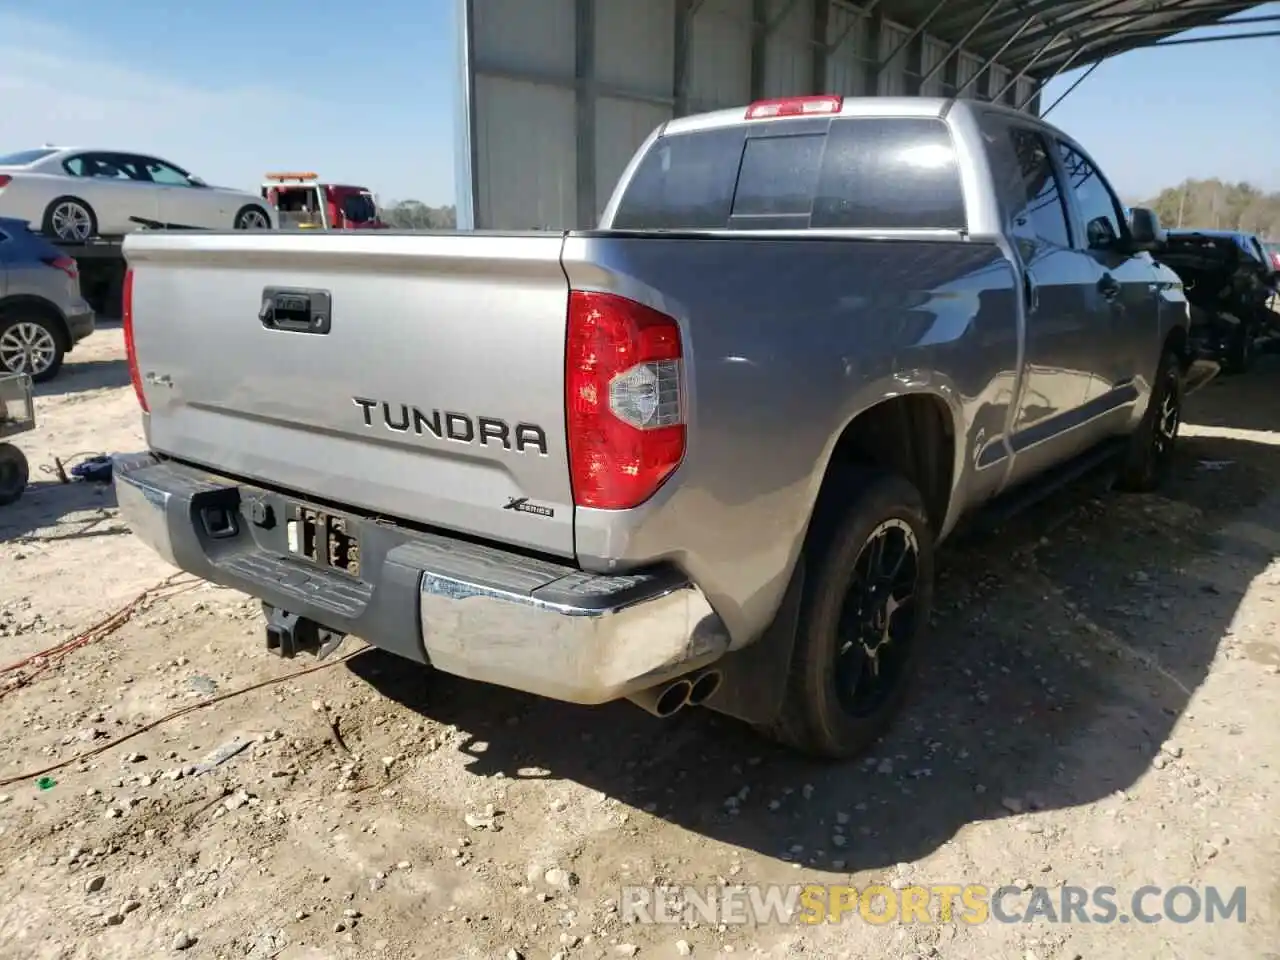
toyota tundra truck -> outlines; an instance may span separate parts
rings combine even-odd
[[[174,566],[262,600],[269,649],[327,655],[348,635],[441,672],[587,706],[627,697],[659,717],[702,704],[819,758],[853,757],[879,736],[903,700],[929,624],[937,546],[964,520],[1026,502],[1060,482],[1104,466],[1122,489],[1152,490],[1170,467],[1189,364],[1187,303],[1176,275],[1151,258],[1161,230],[1150,210],[1126,210],[1086,150],[1063,132],[1024,113],[967,100],[821,96],[769,101],[667,122],[649,136],[624,171],[597,229],[534,233],[136,233],[128,236],[123,334],[149,449],[113,462],[119,509],[137,535]]]

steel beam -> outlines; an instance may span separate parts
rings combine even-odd
[[[1069,86],[1067,90],[1051,103],[1049,107],[1040,113],[1041,118],[1045,117],[1060,103],[1088,78],[1104,61],[1099,59],[1089,67]],[[1031,99],[1040,95],[1046,84],[1042,83],[1037,88]]]
[[[846,41],[854,28],[862,21],[871,18],[879,4],[879,0],[871,0],[858,11],[858,15],[851,18],[849,23],[840,34],[827,48],[828,54],[834,54]]]
[[[680,117],[688,114],[688,99],[689,71],[693,34],[693,22],[703,0],[674,0],[674,45],[672,99],[673,116]]]
[[[772,18],[768,18],[767,1],[764,6],[763,14],[760,18],[764,23],[764,33],[766,38],[772,36],[798,4],[799,0],[785,0],[782,9],[775,14]]]
[[[1149,46],[1153,48],[1157,48],[1218,42],[1233,40],[1258,39],[1280,36],[1280,30],[1270,30],[1239,34],[1231,34],[1201,37],[1163,40]]]
[[[995,53],[990,56],[970,78],[955,91],[955,96],[959,97],[979,80],[991,66],[995,64],[1008,47],[1012,45],[1022,33],[1026,31],[1033,23],[1035,19],[1027,19],[1004,43]]]
[[[1075,51],[1048,77],[1041,81],[1045,84],[1049,83],[1063,72],[1082,54],[1088,49],[1089,44],[1084,44],[1076,47]],[[1005,94],[1016,86],[1017,82],[1025,76],[1026,72],[1025,67],[1005,85],[993,100],[1002,100]]]
[[[1280,22],[1280,15],[1272,14],[1237,18],[1229,20],[1220,20],[1206,24],[1201,24],[1193,28],[1183,27],[1179,29],[1203,29],[1207,30],[1222,27],[1231,27],[1244,24],[1267,23]],[[1168,24],[1164,26],[1152,27],[1144,27],[1123,31],[1128,36],[1164,35],[1169,33],[1172,27]]]
[[[876,75],[887,66],[911,43],[921,35],[935,16],[948,4],[951,0],[938,0],[935,6],[895,49],[887,56],[875,64]]]
[[[943,70],[950,59],[963,49],[968,42],[994,12],[1003,4],[1006,0],[992,0],[981,16],[957,42],[953,44],[939,61],[929,72],[920,78],[921,87],[927,83],[939,72]]]
[[[1016,84],[1017,80],[1021,79],[1049,48],[1055,44],[1067,31],[1063,30],[1056,33],[1038,49],[1031,59],[1009,82],[1011,84]],[[994,58],[984,66],[984,70],[994,62]],[[998,98],[992,97],[993,100]]]
[[[456,0],[456,15],[458,19],[458,70],[456,95],[455,140],[455,200],[457,229],[469,231],[484,226],[477,208],[479,200],[479,164],[477,155],[475,70],[474,13],[472,0]]]
[[[510,68],[495,66],[488,66],[481,64],[474,68],[475,75],[523,82],[566,89],[575,89],[578,82],[576,77],[537,71],[524,68]],[[673,96],[645,92],[603,83],[596,80],[594,86],[598,96],[607,98],[666,107],[672,107],[675,101]]]
[[[597,183],[596,128],[598,93],[596,83],[595,0],[575,0],[575,90],[576,226],[585,229],[594,226],[597,218]]]
[[[828,92],[829,76],[829,57],[826,40],[830,23],[831,0],[813,0],[811,41],[812,53],[811,93],[816,94]]]
[[[1091,57],[1106,58],[1137,46],[1149,47],[1163,45],[1158,43],[1135,44],[1129,39],[1132,35],[1129,30],[1122,29],[1117,31],[1099,32],[1094,36]],[[1223,21],[1208,24],[1189,22],[1186,18],[1204,11],[1205,7],[1189,7],[1184,3],[1166,12],[1178,13],[1182,15],[1170,21],[1166,21],[1155,35],[1171,36],[1189,29],[1198,29],[1221,25],[1228,25],[1234,21]],[[1247,8],[1248,4],[1235,3],[1232,8],[1234,12]]]
[[[1070,33],[1077,28],[1084,28],[1089,24],[1112,17],[1108,12],[1125,5],[1130,0],[1109,0],[1101,6],[1075,7],[1063,11],[1061,16],[1051,16],[1047,11],[1039,17],[1046,27],[1054,32],[1059,38]],[[1034,50],[1042,56],[1044,51],[1035,48],[1041,37],[1031,37],[1025,46],[1014,46],[1009,52],[1009,61],[1017,62],[1023,59]],[[1136,15],[1142,17],[1149,16],[1149,10]],[[1123,17],[1132,18],[1135,14],[1128,12]]]
[[[749,92],[751,101],[763,99],[766,80],[767,52],[769,32],[767,23],[769,0],[751,0],[752,19],[751,24],[750,67]]]
[[[867,48],[872,53],[865,63],[864,82],[864,94],[870,96],[878,95],[879,89],[879,83],[880,63],[878,59],[878,53],[880,46],[880,38],[883,25],[883,17],[878,11],[871,14],[867,19],[867,30],[866,34]]]
[[[1127,32],[1124,28],[1127,24],[1134,24],[1158,16],[1176,14],[1196,14],[1207,8],[1194,6],[1195,0],[1183,0],[1154,12],[1150,9],[1107,16],[1104,12],[1122,4],[1123,0],[1116,0],[1098,13],[1061,19],[1051,25],[1062,31],[1075,35],[1077,44],[1099,40],[1116,33],[1123,35]],[[1012,60],[1017,61],[1024,55],[1022,50],[1014,49],[1011,54]],[[1049,54],[1048,63],[1052,64],[1060,52],[1054,51]],[[1248,5],[1237,4],[1226,9],[1239,10]],[[1186,29],[1188,25],[1183,25],[1170,32]],[[1180,21],[1176,18],[1166,23],[1172,24]],[[1105,22],[1094,27],[1100,19]],[[1065,54],[1068,50],[1064,47],[1061,53]]]
[[[1075,14],[1084,7],[1095,8],[1098,0],[1082,3],[1077,0],[1036,0],[1036,2],[1016,2],[1010,7],[995,15],[975,37],[975,46],[984,47],[997,42],[1000,37],[1022,27],[1030,20],[1036,20],[1055,30],[1054,18],[1069,14]],[[944,23],[934,29],[943,36],[951,36],[959,27],[952,28],[944,16]],[[1104,0],[1104,9],[1125,0]]]

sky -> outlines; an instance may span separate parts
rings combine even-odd
[[[383,202],[410,198],[434,205],[454,202],[453,156],[456,53],[453,0],[202,0],[181,5],[170,0],[133,0],[112,4],[36,4],[28,0],[0,0],[0,152],[51,143],[137,150],[165,157],[214,183],[255,190],[266,170],[313,170],[329,181],[359,183],[375,191]],[[1126,199],[1145,198],[1188,177],[1245,180],[1280,191],[1280,125],[1274,118],[1276,64],[1280,61],[1280,37],[1136,51],[1103,63],[1048,118],[1084,143]],[[1053,82],[1043,101],[1045,108],[1080,74],[1073,72]],[[1280,3],[1269,3],[1250,13],[1280,15]],[[1253,31],[1280,28],[1279,22],[1230,29]]]

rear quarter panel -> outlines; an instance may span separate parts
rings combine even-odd
[[[53,187],[50,178],[37,176],[20,168],[4,171],[14,178],[8,185],[0,190],[0,217],[14,218],[30,224],[36,229],[41,228],[44,211],[48,204],[57,194],[52,192]]]
[[[1002,457],[977,457],[987,446],[1002,444],[1020,361],[1014,270],[997,245],[964,241],[670,237],[594,233],[569,236],[562,259],[572,288],[614,291],[674,316],[682,326],[690,434],[686,456],[674,477],[644,507],[624,512],[577,509],[575,535],[578,558],[586,568],[604,571],[660,558],[676,561],[701,585],[728,626],[736,648],[758,636],[775,613],[795,563],[830,455],[843,429],[856,415],[888,397],[915,392],[934,394],[945,402],[957,434],[952,503],[977,501],[995,490],[1003,477]]]

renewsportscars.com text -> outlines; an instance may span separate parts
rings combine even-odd
[[[1068,924],[1246,922],[1246,888],[1141,886],[1124,895],[1113,886],[1089,887],[1070,885],[1055,888],[964,884],[913,885],[900,889],[874,883],[860,888],[848,885],[761,885],[726,887],[623,887],[620,902],[623,922],[678,925],[693,922],[730,925],[813,924],[852,922],[920,924],[1045,923]]]

